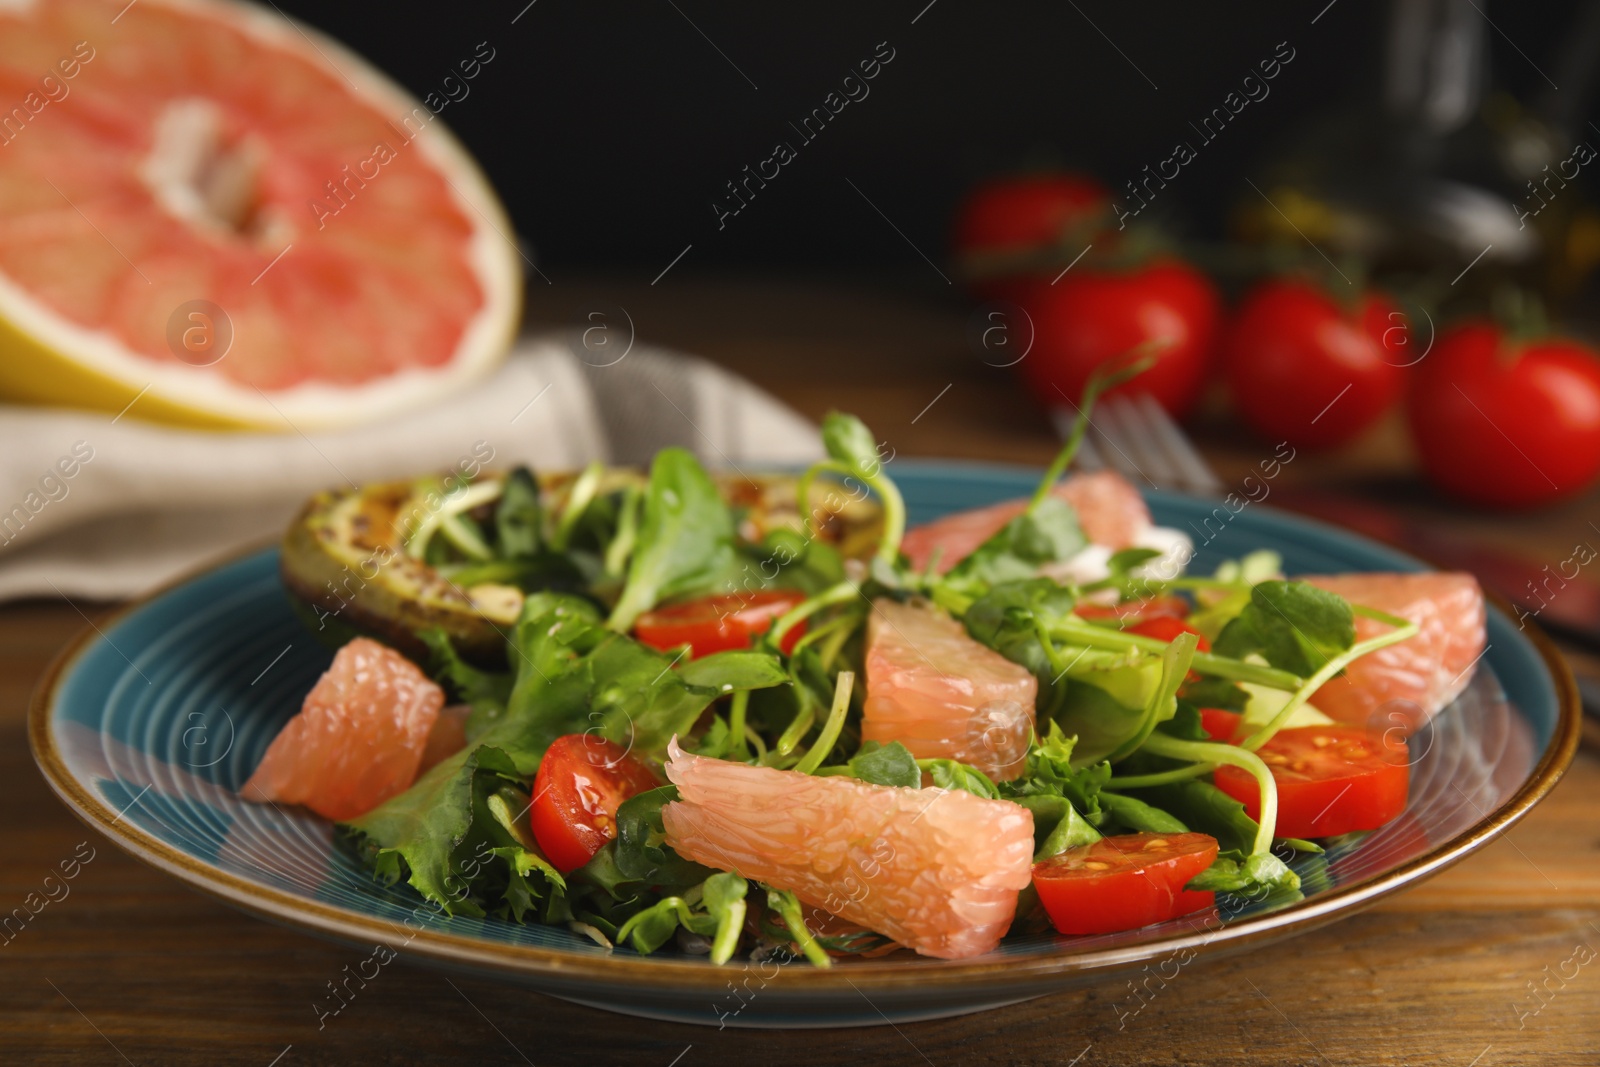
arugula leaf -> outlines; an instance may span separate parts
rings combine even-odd
[[[474,801],[494,778],[514,778],[520,775],[515,762],[502,750],[485,744],[448,758],[429,770],[405,792],[359,818],[340,824],[379,878],[392,883],[404,875],[423,896],[448,912],[482,916],[486,909],[470,894],[470,882],[464,878],[456,850],[467,838],[474,822]]]
[[[487,672],[467,664],[458,654],[446,631],[438,627],[430,627],[416,633],[432,652],[432,675],[457,699],[471,705],[474,717],[483,720],[491,720],[501,715],[509,698],[514,677],[508,672]]]
[[[846,763],[844,773],[872,784],[910,788],[920,788],[922,773],[915,758],[903,744],[897,741],[884,745],[873,740],[863,744],[854,757]]]
[[[1044,738],[1036,738],[1027,755],[1024,770],[1017,778],[1001,784],[998,790],[1003,797],[1014,799],[1029,796],[1057,796],[1066,798],[1079,811],[1092,820],[1100,815],[1099,794],[1112,775],[1110,764],[1102,761],[1085,766],[1078,762],[1076,739],[1065,736],[1058,725],[1052,722]]]
[[[498,555],[507,560],[534,557],[543,546],[543,516],[538,483],[527,466],[517,466],[506,476],[495,515]]]
[[[612,630],[629,631],[638,616],[664,600],[703,589],[707,582],[731,563],[734,529],[731,514],[712,480],[691,453],[682,448],[667,448],[657,453],[652,464],[636,546],[629,564],[627,582],[607,624]]]
[[[1099,796],[1101,806],[1108,818],[1131,832],[1148,832],[1166,834],[1175,834],[1187,832],[1188,828],[1181,820],[1163,810],[1134,797],[1102,791]]]
[[[1338,654],[1347,651],[1355,641],[1353,614],[1349,603],[1340,596],[1300,581],[1268,580],[1252,586],[1249,603],[1222,630],[1213,646],[1218,654],[1240,658],[1255,652],[1263,655],[1271,666],[1303,676],[1311,675]]]
[[[1132,791],[1154,806],[1169,812],[1186,824],[1189,829],[1208,834],[1217,839],[1222,852],[1236,851],[1245,855],[1252,850],[1258,830],[1258,823],[1246,813],[1244,805],[1208,782],[1200,779],[1191,779]]]
[[[1247,855],[1234,851],[1219,854],[1217,860],[1188,883],[1186,888],[1198,891],[1226,892],[1241,895],[1264,896],[1275,891],[1294,893],[1297,898],[1301,880],[1280,858],[1269,852]]]
[[[1035,863],[1073,848],[1093,844],[1102,836],[1065,796],[1040,794],[1014,798],[1016,802],[1033,813],[1036,850],[1034,856]]]

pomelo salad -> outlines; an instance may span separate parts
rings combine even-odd
[[[500,589],[521,597],[501,668],[470,662],[442,628],[416,634],[432,653],[422,665],[368,636],[346,643],[244,788],[247,799],[302,804],[339,824],[341,841],[382,880],[403,880],[444,913],[567,926],[603,944],[650,953],[669,946],[722,963],[741,953],[807,959],[817,965],[901,949],[952,960],[991,952],[1009,934],[1054,929],[1065,938],[1134,929],[1227,905],[1232,897],[1293,899],[1300,881],[1284,857],[1393,821],[1406,807],[1410,759],[1404,736],[1461,692],[1484,646],[1483,599],[1470,575],[1347,575],[1289,581],[1271,553],[1256,553],[1203,577],[1182,573],[1191,553],[1181,534],[1155,528],[1138,493],[1111,474],[1064,476],[1093,406],[1092,388],[1078,426],[1030,499],[948,517],[908,533],[904,506],[872,433],[854,416],[832,413],[822,427],[827,456],[798,479],[800,529],[767,529],[758,538],[690,452],[662,450],[645,479],[608,493],[594,470],[553,500],[526,469],[464,482],[440,497],[439,513],[403,543],[407,559],[478,598]],[[845,558],[805,516],[820,497],[869,493],[881,509],[881,533],[863,558]]]

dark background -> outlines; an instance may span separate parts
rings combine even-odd
[[[679,269],[927,268],[862,194],[927,255],[944,265],[950,212],[965,188],[982,174],[1049,160],[1089,169],[1119,193],[1125,180],[1169,154],[1175,143],[1284,40],[1297,52],[1262,102],[1250,105],[1175,181],[1160,213],[1190,234],[1215,235],[1251,173],[1329,107],[1355,107],[1377,95],[1387,5],[1348,0],[1277,3],[977,2],[954,0],[768,5],[697,0],[426,2],[333,5],[283,0],[279,7],[339,39],[420,96],[431,92],[485,41],[496,57],[440,115],[481,161],[543,269],[626,267],[654,275],[692,243]],[[1477,2],[1491,23],[1492,82],[1530,100],[1548,88],[1537,67],[1550,73],[1578,4]],[[790,128],[885,40],[896,52],[862,101],[848,105],[813,143],[803,145]],[[779,139],[795,145],[799,157],[720,231],[711,204],[742,168],[768,157]]]

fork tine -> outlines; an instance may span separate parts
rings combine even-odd
[[[1182,488],[1183,472],[1172,462],[1167,450],[1153,432],[1135,398],[1131,397],[1112,397],[1124,441],[1124,445],[1158,488]]]
[[[1148,393],[1141,393],[1135,401],[1144,416],[1144,420],[1153,441],[1158,442],[1171,464],[1178,472],[1178,484],[1192,492],[1202,495],[1219,495],[1223,487],[1222,483],[1180,428],[1160,405]]]
[[[1074,466],[1084,471],[1089,472],[1104,470],[1107,465],[1094,441],[1094,433],[1089,433],[1084,436],[1074,460]]]
[[[1107,447],[1103,454],[1111,466],[1131,481],[1142,481],[1159,488],[1157,484],[1144,469],[1135,455],[1139,448],[1136,432],[1130,432],[1126,425],[1121,404],[1113,399],[1109,399],[1097,409],[1094,427]]]

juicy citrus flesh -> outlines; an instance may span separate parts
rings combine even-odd
[[[204,379],[196,395],[281,396],[300,388],[347,391],[409,373],[427,378],[467,359],[484,363],[481,317],[507,317],[505,295],[487,275],[505,272],[506,249],[499,249],[497,271],[485,271],[480,243],[484,226],[461,190],[482,181],[463,156],[458,174],[440,159],[460,152],[428,109],[412,104],[342,49],[310,45],[287,20],[264,33],[260,24],[274,17],[231,5],[148,0],[126,8],[109,0],[53,0],[0,8],[0,107],[22,100],[21,109],[0,114],[0,304],[10,341],[0,391],[28,400],[72,386],[87,392],[55,399],[93,404],[115,384],[157,383],[138,415],[182,406],[184,388],[166,383]]]
[[[1021,773],[1034,728],[1038,682],[1031,672],[970,637],[961,624],[928,604],[898,603],[885,597],[874,602],[868,621],[865,660],[866,691],[861,728],[862,741],[901,742],[917,758],[949,758],[973,765],[996,781],[1009,780]]]
[[[1368,606],[1419,624],[1418,635],[1366,655],[1348,666],[1343,675],[1326,682],[1312,697],[1316,707],[1336,720],[1384,730],[1397,725],[1413,731],[1452,701],[1468,686],[1486,642],[1486,613],[1483,594],[1474,576],[1464,573],[1428,572],[1420,573],[1372,573],[1307,577],[1307,582],[1342,596],[1353,604]],[[1358,616],[1355,621],[1358,642],[1387,631],[1383,623]]]
[[[1138,491],[1121,476],[1108,470],[1072,475],[1052,489],[1055,495],[1073,507],[1088,541],[1117,550],[1128,547],[1152,524],[1149,511]],[[951,515],[908,531],[902,540],[902,550],[916,569],[924,569],[938,551],[936,570],[941,575],[1027,509],[1027,500],[1014,500]]]
[[[356,638],[341,648],[327,670],[306,697],[301,712],[285,725],[241,792],[247,800],[301,804],[331,820],[347,820],[360,816],[409,788],[417,775],[425,749],[444,703],[444,692],[408,659],[370,639]]]
[[[1019,892],[1030,883],[1033,836],[1032,813],[1010,801],[988,800],[960,790],[894,788],[842,776],[820,777],[684,754],[674,741],[666,771],[682,798],[662,808],[667,843],[679,853],[699,862],[794,892],[802,901],[881,934],[926,956],[961,959],[991,951],[1011,926]]]

